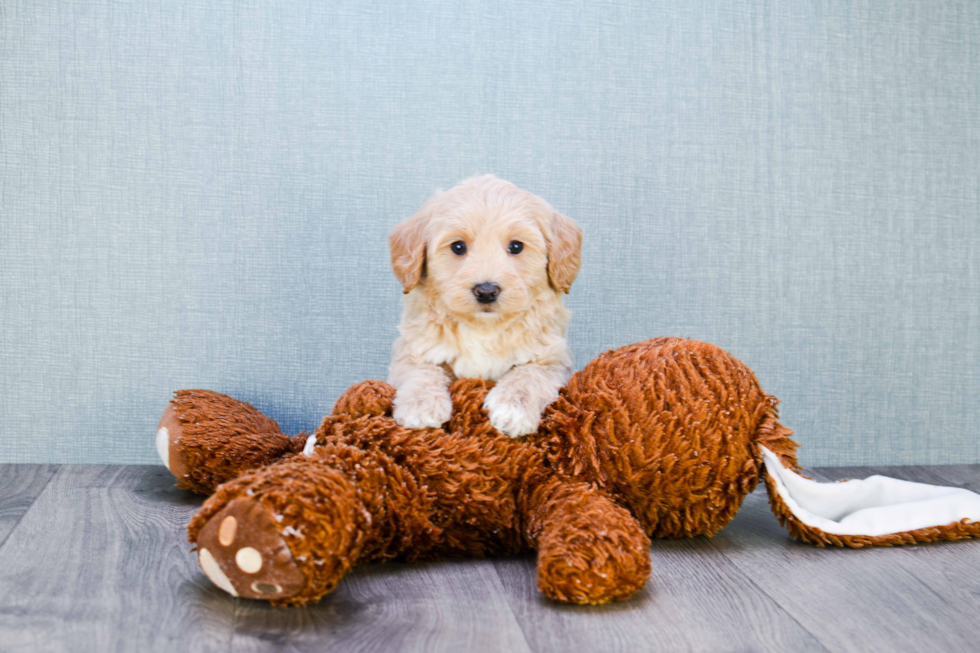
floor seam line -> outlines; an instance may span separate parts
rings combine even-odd
[[[515,612],[507,593],[502,579],[497,569],[496,560],[490,559],[489,561],[493,570],[494,574],[498,581],[501,591],[501,595],[521,634],[522,638],[526,645],[528,651],[535,653],[535,649],[531,645],[528,639],[527,634]]]
[[[43,487],[40,492],[36,495],[31,503],[25,511],[20,515],[7,535],[0,542],[0,554],[2,554],[4,547],[10,540],[13,535],[17,530],[24,519],[35,507],[38,501],[48,490],[53,479],[60,474],[66,465],[56,465],[54,472],[50,474]]]
[[[748,583],[771,601],[781,613],[785,614],[788,618],[810,636],[828,653],[834,653],[837,649],[829,647],[818,635],[805,626],[785,607],[774,597],[759,585],[732,560],[725,551],[711,540],[711,538],[707,538],[709,545],[716,551],[723,556],[726,561],[730,564],[735,573],[745,578]]]

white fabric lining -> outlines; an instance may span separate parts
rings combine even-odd
[[[163,463],[168,470],[170,469],[169,462],[169,430],[165,427],[160,427],[157,432],[155,442],[157,451],[160,458]]]
[[[765,447],[760,447],[768,472],[775,482],[776,489],[786,506],[803,524],[831,534],[878,536],[930,527],[943,526],[966,519],[971,522],[980,521],[980,495],[965,489],[923,484],[876,475],[865,479],[828,483],[822,483],[804,478],[783,466],[778,457]]]
[[[311,434],[307,439],[304,445],[302,452],[303,456],[309,457],[313,454],[317,439],[315,434]]]

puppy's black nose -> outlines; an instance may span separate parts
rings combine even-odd
[[[482,283],[475,286],[472,291],[476,298],[480,303],[487,304],[493,303],[497,298],[500,292],[500,288],[497,284],[491,283]]]

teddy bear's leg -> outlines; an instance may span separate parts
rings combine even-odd
[[[600,604],[628,598],[643,587],[650,574],[649,540],[638,522],[632,515],[591,484],[563,482],[553,477],[534,487],[526,500],[526,537],[538,552],[537,570],[539,590],[547,596],[560,601],[584,604]]]
[[[245,471],[279,459],[287,454],[301,451],[306,440],[303,434],[292,439],[282,433],[275,421],[265,416],[251,405],[219,393],[205,390],[179,390],[166,408],[159,423],[156,438],[157,451],[164,464],[176,477],[178,487],[209,495],[218,485],[237,476]]]
[[[368,416],[391,416],[395,394],[395,388],[384,381],[368,380],[352,386],[339,397],[335,403],[332,412],[333,416],[347,415],[353,417]]]
[[[386,558],[423,550],[437,530],[428,520],[425,492],[418,487],[413,476],[383,453],[359,449],[342,443],[330,443],[319,447],[309,456],[301,456],[254,470],[221,486],[188,525],[189,540],[196,544],[200,565],[212,582],[234,596],[269,600],[278,605],[300,605],[313,602],[330,592],[354,565],[367,559]]]

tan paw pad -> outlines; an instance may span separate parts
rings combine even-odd
[[[216,585],[223,590],[237,598],[238,594],[231,583],[207,548],[202,548],[199,552],[199,563],[206,576]]]
[[[259,582],[257,581],[251,584],[251,589],[261,595],[275,595],[282,592],[282,588],[274,583]]]
[[[263,562],[261,554],[256,549],[249,547],[245,547],[236,551],[235,559],[237,566],[244,572],[248,574],[252,574],[256,573],[261,569]]]
[[[218,537],[220,544],[224,546],[228,546],[234,542],[237,526],[237,521],[234,517],[229,515],[223,519],[220,525]]]

